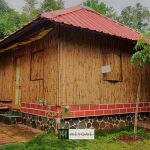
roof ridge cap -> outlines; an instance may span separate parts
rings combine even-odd
[[[75,9],[71,11],[71,10],[67,12],[61,14],[54,17],[55,18],[59,16],[61,16],[75,12],[80,10],[83,9],[80,5],[77,5],[76,8],[76,9]],[[73,8],[75,7],[70,7],[70,9]],[[78,7],[79,8],[77,8],[77,7]],[[68,7],[68,9],[69,9],[69,8]]]
[[[77,6],[66,8],[59,10],[52,11],[43,13],[42,12],[41,17],[44,17],[44,14],[51,13],[54,17],[52,18],[55,18],[59,16],[66,15],[64,14],[69,14],[80,10],[83,9],[81,5],[77,5]],[[59,15],[59,11],[66,11],[66,12],[60,13]],[[58,11],[58,15],[57,13]],[[68,10],[69,11],[67,11],[67,10]]]

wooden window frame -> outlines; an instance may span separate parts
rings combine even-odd
[[[123,81],[122,72],[122,57],[120,53],[115,51],[116,52],[111,52],[103,53],[103,65],[105,66],[106,65],[110,65],[111,69],[111,72],[109,73],[104,73],[103,76],[103,80],[105,81],[117,83],[118,82],[122,82]],[[119,68],[120,71],[118,79],[117,77],[116,79],[117,75],[115,75],[115,79],[114,77],[112,77],[112,80],[111,77],[112,76],[113,76],[113,73],[115,70],[114,69],[114,65],[112,65],[108,62],[107,64],[106,60],[109,59],[108,56],[111,55],[113,56],[110,58],[113,58],[112,61],[115,61],[114,55],[115,56],[119,57],[119,62],[120,70]],[[118,74],[115,72],[114,74]],[[111,76],[109,75],[111,74]]]
[[[44,54],[44,50],[42,48],[41,50],[33,51],[31,51],[30,56],[30,81],[33,81],[44,80]],[[43,55],[43,65],[42,63],[43,71],[42,73],[43,75],[42,74],[43,77],[39,78],[33,78],[32,75],[32,70],[33,72],[32,66],[34,54],[35,55],[38,53],[42,53]]]

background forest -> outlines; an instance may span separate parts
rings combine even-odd
[[[37,1],[35,0],[25,0],[25,5],[22,9],[22,12],[18,12],[14,9],[9,7],[5,0],[0,0],[0,39],[2,39],[7,36],[9,35],[37,17],[40,13],[59,9],[64,8],[64,5],[63,0],[44,0],[40,5],[40,7],[36,8]],[[120,15],[117,14],[115,10],[111,7],[108,6],[104,3],[98,0],[88,0],[82,4],[89,7],[90,7],[96,11],[123,24],[128,26],[141,32],[149,36],[150,36],[150,10],[146,7],[142,6],[139,2],[134,6],[128,6],[126,7],[122,10]]]

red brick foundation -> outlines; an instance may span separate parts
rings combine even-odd
[[[30,103],[21,103],[21,112],[31,114],[42,116],[46,116],[48,114],[52,113],[56,115],[56,117],[60,118],[62,116],[59,114],[59,110],[63,110],[65,107],[69,109],[70,111],[68,115],[64,116],[64,118],[72,118],[85,117],[100,116],[109,115],[124,114],[135,113],[135,110],[136,104],[132,103],[116,104],[106,104],[88,105],[78,105],[56,106],[48,105],[50,106]],[[150,102],[142,102],[144,103],[139,103],[139,112],[150,112]]]

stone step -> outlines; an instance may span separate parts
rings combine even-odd
[[[22,117],[14,114],[0,114],[0,122],[2,122],[6,124],[10,125],[18,123],[22,123]]]

